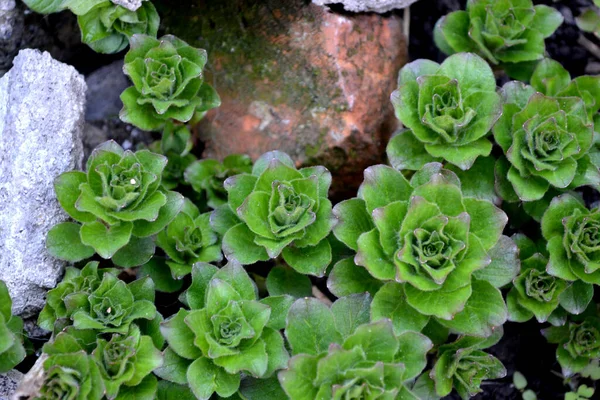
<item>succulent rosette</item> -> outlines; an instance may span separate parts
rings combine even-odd
[[[277,151],[264,154],[256,161],[251,174],[246,173],[233,176],[225,181],[225,188],[228,192],[228,203],[216,209],[211,217],[211,223],[217,232],[223,234],[223,250],[226,256],[245,265],[282,256],[291,267],[302,273],[323,276],[332,258],[330,245],[327,239],[333,223],[331,215],[332,205],[327,197],[331,181],[331,173],[325,168],[320,166],[297,169],[292,160],[287,154]]]
[[[568,281],[582,281],[591,289],[592,284],[600,285],[600,210],[597,208],[590,211],[586,208],[581,200],[570,194],[564,194],[553,199],[543,216],[541,224],[543,237],[547,240],[547,250],[549,254],[549,262],[547,268],[548,273]]]
[[[563,373],[567,378],[576,373],[580,372],[593,361],[600,359],[600,318],[593,316],[588,316],[580,321],[574,322],[569,322],[566,326],[546,328],[542,332],[549,343],[558,343],[557,354],[557,359],[562,368]]]
[[[227,191],[224,186],[225,180],[235,175],[242,174],[250,174],[252,171],[252,160],[247,155],[233,154],[224,158],[222,162],[211,159],[204,159],[195,162],[188,167],[185,172],[185,181],[190,184],[195,191],[206,196],[208,206],[214,209],[227,203],[228,198]]]
[[[106,390],[105,396],[109,399],[119,398],[118,395],[122,387],[134,388],[143,384],[139,389],[150,384],[141,382],[152,380],[157,381],[150,373],[162,365],[163,358],[161,353],[154,345],[151,337],[141,335],[139,328],[132,324],[127,334],[113,334],[109,341],[99,337],[92,356],[99,368]]]
[[[149,0],[144,0],[135,12],[107,0],[87,1],[88,7],[71,8],[78,17],[78,22],[82,35],[82,42],[87,44],[95,51],[99,53],[116,53],[126,48],[132,35],[137,34],[143,34],[155,37],[158,31],[160,20],[159,16],[153,4]]]
[[[538,60],[544,57],[545,49],[544,39],[548,38],[563,23],[563,17],[559,11],[546,5],[533,5],[532,0],[468,0],[466,10],[455,11],[441,18],[436,24],[434,31],[434,37],[436,44],[444,53],[449,54],[468,51],[477,53],[493,64],[499,64],[503,65]]]
[[[23,345],[23,322],[21,318],[12,315],[11,309],[12,303],[6,284],[0,280],[0,373],[7,372],[12,369],[24,359],[26,354]]]
[[[488,201],[464,196],[457,176],[437,163],[430,163],[415,173],[409,182],[401,173],[388,166],[378,165],[365,169],[365,179],[359,190],[358,197],[339,203],[333,210],[338,222],[333,231],[339,240],[356,251],[355,263],[366,268],[371,275],[380,280],[402,282],[407,303],[423,315],[436,317],[439,322],[463,333],[478,331],[477,335],[489,335],[493,326],[501,325],[506,317],[506,307],[498,289],[509,282],[514,277],[517,249],[511,239],[501,235],[507,220],[506,214]],[[482,325],[465,321],[469,314],[479,314]],[[483,314],[475,304],[483,299],[489,304]],[[498,313],[493,316],[489,313],[493,309]]]
[[[221,261],[222,257],[221,248],[218,235],[213,230],[210,224],[210,213],[205,213],[201,214],[196,206],[186,199],[185,207],[169,225],[157,235],[157,243],[159,247],[163,249],[170,259],[167,263],[171,269],[172,274],[174,278],[178,279],[190,273],[194,263],[199,262],[208,262]]]
[[[169,345],[168,352],[173,364],[181,365],[180,371],[166,370],[157,372],[162,378],[179,384],[187,382],[198,399],[209,399],[215,392],[222,397],[233,396],[239,389],[242,376],[251,376],[259,378],[267,378],[277,370],[284,368],[289,358],[281,334],[275,329],[280,329],[278,320],[285,319],[284,314],[276,317],[275,312],[265,301],[258,301],[256,286],[241,266],[231,263],[219,270],[212,265],[199,263],[194,265],[192,276],[192,284],[184,296],[191,310],[181,309],[178,313],[161,324],[161,331]]]
[[[130,39],[130,50],[125,56],[124,73],[129,76],[134,85],[123,92],[121,96],[124,106],[120,114],[121,119],[144,130],[159,130],[169,119],[188,123],[196,113],[201,114],[220,105],[219,96],[211,86],[204,81],[203,70],[207,61],[207,55],[205,50],[192,47],[185,42],[171,35],[167,35],[159,39],[150,36],[135,34]]]
[[[133,321],[140,319],[153,320],[158,315],[154,303],[154,284],[150,278],[143,278],[128,284],[119,279],[114,274],[105,273],[98,287],[90,293],[86,298],[82,297],[78,299],[81,303],[79,308],[72,314],[73,326],[77,329],[83,329],[94,330],[101,333],[126,333]]]
[[[464,336],[452,343],[439,346],[436,362],[430,376],[435,383],[435,392],[441,397],[448,396],[454,388],[461,398],[466,400],[481,392],[481,383],[485,380],[502,378],[506,376],[506,370],[498,359],[482,350],[498,342],[502,336],[502,330],[499,334],[494,335],[487,339]]]
[[[538,322],[546,322],[561,303],[561,295],[568,286],[568,282],[547,273],[546,268],[548,260],[544,249],[540,252],[534,242],[523,235],[519,234],[512,237],[518,245],[521,264],[520,274],[513,280],[513,286],[507,295],[507,303],[510,321],[524,322],[535,316]]]
[[[408,130],[401,131],[388,144],[388,156],[394,168],[417,170],[426,163],[442,159],[464,170],[469,169],[478,157],[490,155],[492,144],[487,137],[502,111],[500,96],[496,92],[496,82],[493,72],[487,63],[477,55],[470,53],[460,53],[449,57],[440,65],[430,60],[418,60],[408,64],[399,71],[398,88],[391,97],[397,117]]]
[[[35,398],[42,400],[68,399],[79,400],[99,400],[103,398],[105,393],[105,386],[98,366],[91,355],[86,352],[88,348],[81,341],[65,332],[61,332],[53,341],[44,345],[43,351],[48,356],[43,362],[43,380]]]
[[[496,166],[496,188],[505,201],[534,201],[542,199],[549,191],[563,191],[587,185],[595,187],[600,186],[600,173],[593,118],[600,107],[600,81],[598,77],[582,76],[572,80],[567,71],[553,60],[543,60],[536,68],[531,79],[531,86],[516,82],[509,82],[502,87],[501,93],[504,100],[503,113],[493,130],[496,141],[502,149],[506,157],[501,157]]]
[[[279,372],[279,382],[290,400],[365,399],[419,399],[410,389],[410,383],[419,375],[426,365],[426,355],[433,345],[425,335],[412,331],[396,334],[389,319],[369,323],[369,309],[370,297],[364,293],[337,299],[330,309],[315,299],[307,298],[296,300],[288,314],[285,333],[294,354],[286,370]],[[348,312],[355,315],[356,319],[347,319]],[[307,324],[308,321],[320,321],[315,325]]]
[[[92,292],[97,289],[102,280],[102,274],[115,271],[108,269],[98,270],[98,262],[89,262],[81,269],[71,267],[67,267],[65,274],[61,282],[53,289],[48,292],[45,305],[40,314],[38,320],[38,325],[44,329],[50,331],[54,331],[55,323],[59,320],[69,320],[74,312],[85,303],[85,299]]]
[[[125,150],[113,141],[109,141],[95,149],[87,162],[87,172],[73,171],[64,173],[55,180],[55,188],[58,200],[67,213],[79,223],[67,222],[54,226],[48,234],[47,245],[52,255],[70,261],[79,261],[89,257],[96,253],[120,266],[129,267],[144,264],[154,253],[154,244],[151,236],[159,232],[177,215],[183,204],[183,197],[178,193],[164,191],[161,186],[161,177],[167,161],[164,156],[145,150],[134,152]]]

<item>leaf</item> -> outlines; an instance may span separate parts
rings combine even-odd
[[[223,251],[227,259],[235,259],[243,265],[252,264],[258,261],[266,261],[270,259],[264,247],[256,245],[254,242],[255,235],[248,228],[244,223],[240,223],[227,231],[223,238]]]
[[[351,294],[368,292],[373,296],[382,287],[382,282],[370,275],[368,271],[363,267],[356,265],[352,257],[341,260],[335,264],[329,274],[327,282],[327,287],[336,297],[343,297]]]
[[[594,288],[593,284],[586,283],[578,280],[568,286],[558,297],[560,306],[561,306],[567,311],[572,314],[578,315],[585,311],[592,300],[594,293]]]
[[[215,391],[219,390],[220,395],[230,396],[237,391],[239,384],[239,373],[233,376],[229,376],[233,379],[228,379],[227,375],[223,370],[212,363],[213,362],[205,357],[200,357],[192,363],[188,369],[187,377],[190,387],[197,398],[201,400],[208,400]]]
[[[472,287],[473,291],[471,296],[468,300],[463,311],[455,315],[452,320],[437,320],[443,325],[457,332],[468,335],[484,337],[487,337],[493,334],[495,328],[502,326],[507,319],[507,309],[501,294],[499,290],[486,281],[481,281],[473,278]]]
[[[249,376],[242,380],[240,387],[241,394],[248,400],[278,400],[285,399],[286,395],[281,386],[276,376],[265,379],[258,379]]]
[[[399,172],[390,167],[383,165],[376,165],[367,168],[364,172],[364,180],[358,191],[358,197],[364,200],[366,204],[368,213],[370,213],[375,209],[396,201],[404,201],[408,200],[412,191],[412,188],[404,176]]]
[[[400,171],[405,170],[418,170],[426,164],[430,162],[439,161],[427,152],[423,143],[419,141],[409,129],[403,129],[395,134],[390,140],[387,146],[386,151],[389,161],[393,168]]]
[[[342,336],[335,328],[333,314],[329,308],[319,301],[313,298],[305,298],[296,300],[290,309],[288,314],[285,335],[288,340],[294,354],[298,354],[303,353],[315,355],[327,350],[331,343],[342,343]]]
[[[337,221],[333,228],[333,232],[337,239],[353,250],[357,250],[357,241],[361,234],[370,231],[374,226],[371,217],[366,209],[366,204],[364,200],[357,198],[353,198],[339,203],[333,208],[333,213],[334,217]]]
[[[325,239],[315,246],[307,247],[285,247],[282,253],[283,258],[288,265],[298,272],[315,276],[320,277],[324,276],[327,268],[332,260],[332,256],[331,247],[328,240]]]
[[[157,368],[154,372],[157,376],[165,380],[179,384],[186,385],[187,383],[187,370],[192,361],[183,358],[178,355],[168,346],[163,353],[163,363],[161,367]]]
[[[32,10],[38,13],[45,14],[55,13],[61,11],[65,8],[65,4],[68,0],[24,0],[24,3]]]
[[[355,331],[357,327],[370,321],[370,307],[372,299],[368,293],[363,293],[361,294],[353,294],[336,300],[331,307],[331,311],[333,315],[336,330],[340,333],[343,338],[347,338],[349,336]]]
[[[376,321],[382,319],[390,319],[393,325],[394,331],[398,335],[406,331],[413,331],[420,332],[426,325],[431,317],[421,314],[407,303],[404,292],[403,285],[395,282],[388,282],[375,295],[371,304],[371,320]]]
[[[208,290],[208,286],[210,281],[218,270],[218,268],[210,264],[204,263],[195,263],[192,268],[192,282],[185,294],[188,304],[191,309],[201,309],[205,307],[206,293]]]
[[[185,318],[190,312],[184,309],[180,309],[177,314],[173,315],[162,323],[161,324],[160,330],[172,350],[180,356],[187,359],[193,360],[201,356],[202,354],[199,348],[194,345],[195,335],[184,321]]]
[[[312,296],[312,284],[309,278],[305,275],[298,273],[294,269],[284,266],[276,266],[268,273],[266,280],[266,286],[270,296],[290,295],[297,298]]]
[[[261,300],[260,299],[260,303],[268,305],[271,309],[271,313],[269,321],[267,324],[267,326],[272,328],[278,330],[284,329],[286,324],[287,315],[295,299],[294,297],[287,295],[279,295],[277,296],[270,296]]]
[[[133,386],[122,385],[119,390],[119,393],[115,399],[116,400],[152,400],[156,398],[156,394],[158,387],[158,382],[155,376],[149,374],[139,385]]]
[[[495,287],[500,288],[510,283],[518,274],[520,270],[519,251],[513,240],[506,236],[502,235],[494,247],[489,250],[488,254],[492,260],[490,264],[484,268],[474,272],[473,276],[480,280],[484,280],[490,283]]]
[[[95,253],[94,248],[83,244],[80,237],[80,233],[81,225],[69,222],[65,222],[53,226],[48,233],[46,241],[46,246],[50,254],[55,257],[64,260],[72,262],[77,262],[92,257]]]
[[[154,282],[156,286],[156,290],[165,293],[173,293],[179,291],[183,285],[183,280],[176,280],[172,277],[168,266],[163,258],[155,257],[151,259],[138,270],[138,278],[149,276]]]
[[[196,400],[196,398],[187,384],[183,385],[177,384],[170,382],[161,380],[158,384],[157,400]]]
[[[513,377],[513,383],[515,387],[516,388],[521,391],[523,391],[527,386],[527,381],[524,375],[518,371],[515,371]]]
[[[155,250],[155,245],[153,237],[140,238],[132,236],[128,244],[117,251],[113,256],[112,260],[115,265],[124,268],[129,268],[142,265],[148,262],[154,254]]]
[[[184,197],[179,193],[171,191],[165,192],[166,198],[166,204],[159,209],[157,218],[153,221],[139,220],[135,221],[132,233],[134,236],[141,237],[147,237],[156,234],[162,230],[172,221],[182,208],[184,203]]]
[[[431,340],[424,335],[413,331],[407,331],[398,335],[398,340],[399,346],[395,357],[395,361],[402,362],[406,368],[403,377],[404,380],[411,380],[418,376],[423,370],[427,364],[427,354],[433,347]]]
[[[61,174],[54,180],[54,186],[57,198],[63,209],[75,220],[81,222],[93,222],[96,218],[93,214],[86,212],[82,212],[76,209],[75,205],[79,196],[80,192],[79,186],[83,183],[87,183],[87,176],[84,172],[78,171],[72,171]]]
[[[390,321],[383,320],[359,326],[344,342],[343,348],[347,350],[358,348],[363,351],[367,360],[378,362],[393,362],[399,347],[398,339],[394,334]]]
[[[97,221],[84,224],[81,228],[80,234],[82,243],[89,246],[93,247],[96,252],[104,259],[110,259],[119,249],[123,247],[129,242],[133,225],[129,222],[120,222],[111,226],[105,226],[102,222]]]

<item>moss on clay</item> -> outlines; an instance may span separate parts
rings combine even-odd
[[[295,36],[290,28],[293,23],[301,19],[303,24],[312,24],[320,18],[317,8],[309,7],[302,1],[256,0],[191,0],[180,2],[157,0],[156,5],[160,12],[165,33],[171,33],[198,47],[206,49],[209,54],[209,65],[207,69],[207,78],[212,81],[220,93],[228,92],[248,104],[252,101],[262,101],[274,106],[285,104],[295,109],[299,106],[311,108],[325,107],[330,108],[333,102],[341,110],[346,109],[340,103],[344,101],[339,90],[334,86],[335,80],[325,79],[320,68],[310,64],[303,49],[309,47],[311,43],[302,43],[301,35]],[[273,90],[263,90],[267,83],[273,84]]]

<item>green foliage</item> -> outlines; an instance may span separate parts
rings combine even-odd
[[[152,152],[164,155],[168,159],[168,163],[163,171],[161,183],[165,190],[172,190],[181,185],[187,184],[184,180],[184,172],[197,158],[189,152],[193,146],[189,129],[184,125],[176,125],[170,121],[166,123],[161,140],[152,143],[149,147]]]
[[[464,170],[468,170],[479,156],[489,156],[493,145],[487,138],[493,125],[502,112],[500,96],[496,93],[496,84],[493,72],[487,63],[477,55],[469,53],[461,53],[449,57],[440,65],[428,60],[418,60],[408,64],[399,71],[398,88],[392,95],[392,101],[398,118],[409,130],[400,131],[389,143],[387,151],[391,164],[398,169],[418,170],[426,163],[437,160],[444,160]]]
[[[123,92],[121,98],[124,106],[120,114],[121,120],[148,131],[161,129],[168,120],[175,120],[184,123],[190,121],[195,114],[201,114],[220,105],[220,98],[213,88],[203,80],[203,70],[207,61],[206,50],[194,48],[171,34],[158,39],[146,35],[136,34],[130,38],[130,49],[125,58],[124,73],[129,76],[134,85]]]
[[[368,168],[365,172],[365,179],[359,190],[358,197],[336,205],[334,212],[338,222],[333,231],[337,238],[349,247],[357,250],[356,264],[365,267],[372,276],[383,281],[395,281],[403,283],[387,290],[404,292],[398,294],[403,303],[425,316],[433,316],[441,324],[459,332],[486,336],[491,334],[492,327],[502,325],[506,319],[506,306],[497,288],[506,284],[507,280],[497,278],[500,273],[508,271],[508,283],[514,275],[517,249],[510,239],[501,235],[507,220],[507,216],[490,202],[463,196],[460,182],[455,174],[436,163],[426,165],[408,181],[401,173],[389,167],[381,165]],[[371,219],[370,224],[363,224],[359,230],[354,221]],[[500,272],[485,275],[486,266]],[[392,318],[390,314],[382,311],[382,315]],[[479,306],[480,302],[485,303],[485,307]]]
[[[482,391],[480,387],[483,380],[501,378],[506,376],[506,370],[498,359],[482,350],[494,344],[502,337],[501,329],[499,333],[494,335],[487,339],[464,336],[454,342],[439,347],[437,359],[430,375],[434,381],[436,393],[440,396],[447,396],[454,388],[463,399],[467,399]]]
[[[224,186],[225,180],[233,176],[240,174],[251,174],[253,165],[252,160],[247,155],[233,154],[224,158],[223,162],[211,159],[203,159],[195,162],[188,167],[185,171],[185,181],[192,186],[195,191],[201,194],[206,198],[208,206],[215,209],[227,203],[227,191]]]
[[[222,257],[221,247],[217,233],[210,227],[210,213],[201,214],[195,205],[186,199],[186,203],[182,210],[168,226],[157,235],[157,245],[171,258],[167,263],[174,278],[178,279],[190,273],[193,263],[221,261]]]
[[[591,7],[583,10],[583,11],[579,16],[575,18],[575,22],[580,29],[585,32],[592,33],[597,37],[600,37],[600,9],[597,8],[600,6],[596,4],[597,7]]]
[[[534,201],[542,199],[549,189],[563,191],[586,185],[597,187],[600,183],[600,176],[592,117],[598,111],[600,95],[600,78],[584,76],[571,81],[569,74],[556,62],[546,59],[539,64],[534,72],[530,86],[517,82],[510,82],[504,85],[501,92],[504,101],[503,114],[494,128],[494,137],[506,155],[497,162],[496,169],[497,187],[501,196],[508,201]]]
[[[339,299],[329,308],[313,299],[298,299],[290,308],[286,329],[286,335],[294,354],[287,369],[279,373],[279,380],[288,397],[293,400],[364,398],[375,399],[418,399],[409,389],[408,383],[421,373],[426,364],[426,355],[432,346],[431,341],[422,334],[408,331],[396,336],[389,319],[370,323],[368,314],[370,298],[364,295],[357,295]]]
[[[161,352],[155,346],[150,336],[141,336],[140,329],[135,325],[131,325],[129,331],[124,334],[113,334],[109,340],[99,338],[95,349],[91,355],[99,367],[106,390],[105,396],[110,399],[119,398],[120,389],[126,386],[132,390],[141,391],[148,384],[148,380],[157,380],[149,373],[162,365],[163,359]]]
[[[567,400],[584,400],[591,399],[595,392],[594,388],[593,387],[589,387],[586,385],[582,385],[578,387],[576,392],[570,392],[566,393],[564,399]]]
[[[543,216],[541,224],[543,237],[547,240],[547,250],[549,254],[549,262],[547,268],[548,273],[555,276],[568,281],[582,281],[589,286],[593,284],[600,285],[600,255],[597,250],[600,245],[600,237],[598,233],[600,226],[600,209],[588,211],[579,199],[569,194],[564,194],[553,199]]]
[[[550,327],[541,331],[549,342],[558,344],[556,355],[564,376],[569,377],[582,371],[596,360],[600,359],[600,319],[596,316],[588,316],[579,322],[572,322],[560,327]]]
[[[44,399],[54,399],[99,400],[103,398],[105,390],[104,381],[98,366],[91,355],[87,354],[79,337],[74,337],[66,332],[59,333],[54,341],[44,346],[44,353],[49,357],[43,362],[44,372],[44,379],[37,398]]]
[[[274,151],[262,155],[255,163],[251,174],[244,173],[228,178],[225,182],[225,187],[228,192],[228,203],[216,209],[212,214],[211,223],[217,232],[224,233],[223,242],[223,250],[226,256],[243,264],[252,264],[261,260],[265,261],[282,255],[287,264],[300,273],[322,276],[332,259],[331,247],[327,239],[333,224],[331,214],[332,204],[327,198],[331,180],[331,174],[327,169],[321,166],[297,169],[289,156],[283,152]]]
[[[154,283],[147,277],[128,284],[118,279],[113,270],[98,270],[97,262],[90,262],[81,270],[73,268],[68,269],[62,282],[54,289],[48,292],[47,302],[38,319],[38,324],[45,329],[56,332],[61,330],[64,326],[72,325],[77,329],[84,329],[102,333],[127,333],[132,322],[139,319],[153,320],[157,314],[154,304]]]
[[[515,278],[513,287],[508,294],[507,301],[509,320],[519,322],[524,322],[535,316],[538,322],[546,322],[550,316],[562,302],[569,308],[569,302],[562,295],[569,284],[560,278],[550,275],[546,271],[548,260],[543,251],[538,253],[535,243],[523,235],[515,235],[514,239],[519,247],[519,256],[521,260],[521,268],[520,275]],[[577,296],[582,295],[581,291],[577,292]],[[585,304],[584,309],[588,306]]]
[[[161,330],[169,346],[167,351],[170,367],[159,370],[157,374],[166,380],[180,384],[188,383],[197,399],[208,399],[216,392],[219,396],[228,397],[238,392],[242,376],[250,376],[258,378],[266,378],[285,366],[289,357],[284,345],[283,338],[277,330],[282,328],[277,323],[287,313],[287,309],[276,308],[267,304],[266,300],[258,300],[256,286],[241,266],[231,263],[219,270],[215,266],[199,263],[194,265],[192,276],[192,284],[185,294],[186,301],[191,310],[182,309],[176,314],[161,324]],[[277,311],[283,315],[277,315]]]
[[[12,315],[11,307],[12,303],[6,284],[0,280],[0,373],[7,372],[16,366],[24,359],[26,354],[23,344],[23,322],[21,318]]]
[[[552,35],[557,28],[562,24],[563,18],[559,11],[545,5],[533,5],[532,0],[468,0],[466,10],[455,11],[441,18],[436,24],[434,31],[434,40],[439,49],[448,55],[460,52],[475,52],[493,64],[502,66],[538,60],[544,57],[545,49],[544,39]]]
[[[95,253],[106,259],[112,258],[115,264],[124,267],[138,266],[147,262],[154,253],[154,243],[151,236],[159,232],[173,220],[183,205],[183,197],[178,193],[164,190],[161,186],[161,176],[167,162],[165,157],[146,150],[136,152],[126,151],[113,141],[109,141],[96,148],[87,162],[87,172],[72,171],[64,173],[55,180],[55,189],[58,200],[63,208],[77,223],[66,222],[54,226],[48,234],[47,246],[51,254],[58,258],[73,262],[82,260],[91,256]]]
[[[134,11],[113,3],[109,0],[24,0],[25,4],[35,12],[46,14],[68,9],[77,15],[81,34],[82,42],[87,44],[95,51],[101,53],[116,53],[126,48],[129,44],[129,39],[135,34],[145,34],[155,37],[158,31],[160,19],[156,10],[152,3],[147,0],[142,0],[141,6]]]

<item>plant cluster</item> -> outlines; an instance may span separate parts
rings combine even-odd
[[[47,13],[69,8],[77,15],[93,49],[118,51],[129,38],[124,70],[134,84],[123,93],[121,119],[143,129],[162,132],[162,138],[145,149],[130,151],[110,141],[101,145],[91,154],[84,171],[71,171],[56,178],[55,189],[59,203],[74,221],[58,224],[48,233],[47,246],[51,255],[72,262],[60,284],[49,293],[38,323],[53,334],[43,349],[44,378],[38,399],[230,399],[235,400],[440,399],[455,391],[463,400],[478,394],[484,381],[506,376],[504,365],[487,350],[502,339],[504,322],[536,320],[545,324],[544,336],[557,346],[557,360],[567,380],[579,376],[595,380],[600,359],[600,316],[593,298],[596,285],[600,285],[600,211],[584,203],[580,188],[600,188],[600,153],[595,125],[600,107],[600,77],[572,77],[560,64],[545,57],[544,42],[563,21],[557,10],[525,0],[469,0],[466,9],[442,17],[435,29],[436,44],[450,56],[441,64],[421,59],[402,67],[391,101],[403,127],[387,144],[388,165],[369,166],[356,196],[333,205],[328,197],[333,175],[323,166],[298,167],[288,154],[271,150],[254,161],[244,155],[230,155],[222,161],[195,158],[193,125],[221,100],[202,77],[208,54],[170,35],[157,40],[149,0],[136,10],[126,9],[116,1],[28,0],[34,10]],[[24,357],[20,320],[11,316],[6,290],[0,285],[0,334],[0,370],[12,367]],[[498,89],[494,69],[525,81],[510,81]],[[514,384],[530,398],[536,395],[516,376]],[[590,389],[581,385],[575,396],[586,397]],[[324,281],[331,296],[322,294]]]

